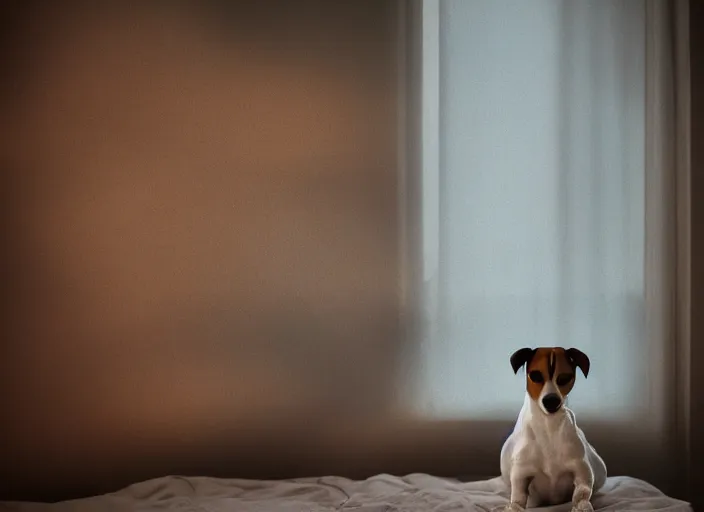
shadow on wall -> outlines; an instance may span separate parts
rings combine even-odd
[[[299,459],[278,460],[275,447],[332,432],[325,425],[376,419],[392,410],[400,352],[398,325],[395,20],[394,2],[358,1],[352,2],[230,2],[231,8],[188,2],[112,7],[66,2],[60,5],[23,4],[4,45],[5,66],[13,77],[2,97],[4,184],[8,242],[7,319],[3,323],[0,401],[5,421],[0,468],[6,495],[96,492],[165,472],[208,471],[203,462],[218,451],[212,439],[228,440],[229,473],[250,476],[235,460],[261,461],[257,449],[269,455],[253,476],[285,476],[309,471]]]

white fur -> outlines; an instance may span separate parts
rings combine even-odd
[[[572,502],[572,512],[592,512],[593,508],[590,502],[593,493],[598,491],[605,483],[607,472],[605,463],[588,442],[582,430],[577,426],[574,413],[563,405],[558,411],[548,415],[542,406],[542,398],[551,389],[543,389],[540,399],[536,402],[527,393],[514,430],[502,447],[500,464],[502,477],[511,490],[511,504],[506,507],[507,511],[519,512],[529,507]]]

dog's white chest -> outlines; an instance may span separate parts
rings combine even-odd
[[[565,439],[555,439],[550,443],[536,442],[532,444],[532,457],[534,468],[533,480],[531,484],[533,493],[539,500],[551,503],[557,503],[567,501],[571,495],[573,488],[573,475],[565,464],[566,459],[575,455],[571,440]]]
[[[567,461],[585,457],[585,448],[574,425],[567,416],[561,422],[555,421],[549,425],[541,422],[540,418],[531,418],[526,415],[517,425],[516,430],[506,443],[505,451],[501,456],[506,458],[502,463],[506,465],[502,473],[507,474],[509,467],[516,463],[520,464],[531,476],[530,490],[531,502],[536,505],[562,503],[570,500],[574,487],[574,475]]]
[[[561,429],[554,431],[547,431],[540,429],[536,429],[531,425],[527,425],[524,430],[520,443],[523,449],[531,453],[531,458],[540,466],[546,468],[557,468],[564,465],[564,457],[569,456],[573,456],[579,444],[579,440],[577,436],[576,432],[565,429]]]
[[[564,471],[565,462],[565,458],[575,456],[581,447],[581,443],[575,430],[569,427],[547,432],[541,429],[533,432],[531,427],[528,427],[533,441],[529,443],[534,453],[535,459],[544,471],[552,473]]]

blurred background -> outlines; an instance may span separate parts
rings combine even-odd
[[[360,477],[381,472],[421,472],[477,478],[497,475],[499,450],[523,402],[523,375],[513,376],[507,358],[521,346],[576,346],[591,356],[593,372],[576,385],[571,404],[612,472],[648,479],[667,492],[680,489],[682,475],[671,470],[691,447],[678,437],[691,423],[689,361],[702,351],[683,345],[676,310],[683,296],[677,219],[679,155],[676,93],[682,86],[677,61],[653,67],[677,49],[675,4],[633,0],[605,2],[444,0],[85,2],[8,2],[2,24],[2,177],[6,306],[0,357],[0,492],[3,498],[56,499],[110,491],[139,480],[167,474],[270,478],[331,474]]]

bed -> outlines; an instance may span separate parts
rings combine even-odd
[[[52,504],[11,502],[0,502],[0,511],[35,512],[163,511],[196,512],[304,512],[353,511],[361,512],[424,511],[500,511],[509,498],[500,478],[464,483],[457,480],[436,477],[424,474],[413,474],[403,477],[381,474],[364,480],[357,481],[334,476],[274,481],[171,476],[144,481],[110,494]],[[669,497],[644,481],[627,477],[610,477],[602,491],[592,499],[597,511],[647,511],[692,512],[690,504]],[[547,512],[570,511],[570,504],[536,509]]]

